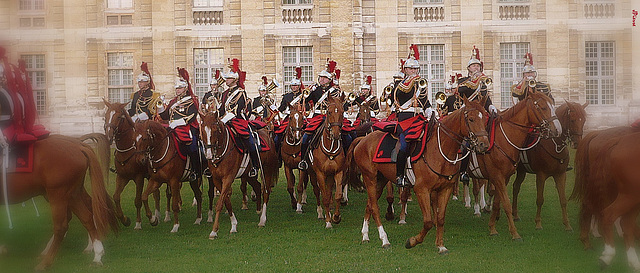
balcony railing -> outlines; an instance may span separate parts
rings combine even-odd
[[[615,4],[610,2],[594,2],[590,3],[584,3],[584,14],[585,18],[611,18],[615,16]]]
[[[312,11],[313,13],[313,5],[293,5],[289,6],[285,4],[282,8],[282,19],[283,23],[309,23],[313,22]]]
[[[414,22],[425,22],[444,21],[444,4],[439,4],[434,5],[432,4],[422,4],[420,5],[414,4]]]
[[[530,8],[529,4],[500,4],[499,9],[499,18],[502,20],[528,20],[530,17]]]
[[[216,9],[210,9],[208,10],[194,10],[193,13],[193,23],[196,25],[221,25],[223,22],[223,12],[220,8],[220,10]]]

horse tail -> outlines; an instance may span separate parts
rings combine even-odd
[[[586,193],[587,189],[588,179],[588,172],[590,168],[589,159],[589,149],[591,141],[598,135],[593,133],[588,135],[582,140],[581,140],[575,154],[575,180],[574,187],[572,193],[569,198],[569,200],[581,201],[584,197]]]
[[[92,195],[92,209],[94,221],[98,233],[98,237],[103,239],[110,229],[117,233],[118,229],[118,225],[113,202],[106,189],[99,161],[98,161],[97,157],[93,151],[88,145],[84,144],[82,151],[88,161],[89,165]]]
[[[108,185],[109,181],[109,167],[111,158],[110,157],[111,153],[110,152],[110,143],[108,139],[105,134],[99,133],[90,133],[84,135],[80,137],[80,141],[84,142],[87,140],[91,140],[95,142],[97,147],[97,153],[101,164],[101,168],[103,172],[104,179]]]
[[[348,181],[342,184],[349,184],[352,188],[356,189],[360,189],[364,188],[364,183],[357,177],[358,167],[354,160],[353,160],[355,148],[365,137],[358,137],[353,141],[348,150],[346,156],[346,162],[345,162],[347,170],[347,175],[344,176]]]

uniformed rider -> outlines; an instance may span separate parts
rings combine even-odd
[[[131,107],[128,112],[134,122],[139,120],[142,121],[147,120],[155,116],[157,112],[157,102],[162,99],[159,93],[154,92],[155,87],[148,69],[147,63],[143,62],[141,66],[142,73],[137,76],[137,82],[139,90],[132,94],[132,98]]]
[[[537,72],[535,67],[533,64],[532,54],[528,52],[525,56],[525,63],[523,68],[522,77],[521,81],[511,86],[511,92],[514,99],[514,104],[525,98],[526,93],[527,89],[541,92],[548,96],[554,101],[549,84],[537,81]]]
[[[221,99],[222,90],[221,92],[221,85],[224,80],[220,74],[220,70],[215,70],[215,76],[211,79],[210,83],[210,87],[209,91],[204,94],[202,100],[202,108],[206,111],[210,110],[213,104],[216,108],[219,104]]]

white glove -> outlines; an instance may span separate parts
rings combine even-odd
[[[276,106],[272,104],[270,107],[270,108],[272,111],[276,111],[278,108]]]
[[[222,117],[221,121],[226,124],[229,120],[233,119],[236,115],[234,113],[228,112],[225,114],[226,115]]]
[[[489,108],[489,112],[494,113],[498,114],[496,113],[498,113],[497,108],[493,105],[491,105],[487,108]]]
[[[136,114],[132,116],[131,117],[132,121],[135,122],[138,120],[139,120],[139,116],[140,115]]]
[[[432,109],[434,108],[429,107],[429,108],[424,109],[424,113],[425,117],[429,119],[430,118],[431,118],[433,112],[436,112]]]
[[[147,116],[146,112],[141,112],[143,113],[137,114],[137,116],[138,120],[142,121],[147,120],[149,119],[148,114]]]
[[[181,119],[173,120],[169,123],[169,127],[172,129],[174,129],[179,126],[186,125],[187,123],[183,120],[185,119],[179,118]]]

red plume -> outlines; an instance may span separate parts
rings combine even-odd
[[[239,60],[236,58],[235,58],[231,60],[232,64],[231,71],[234,72],[238,73],[240,72],[239,65]]]
[[[266,76],[262,76],[262,79],[265,86],[269,85],[268,84],[268,80]]]
[[[220,78],[220,70],[217,69],[215,72],[215,77],[213,78],[218,79]]]
[[[371,85],[372,80],[372,76],[367,76],[366,81],[367,85]]]
[[[413,54],[416,60],[419,60],[420,58],[418,47],[417,45],[413,44],[409,48],[413,50]]]
[[[458,73],[456,75],[456,80],[462,77],[462,74]]]
[[[527,53],[525,56],[525,59],[528,55],[529,64],[532,65],[533,65],[532,55],[531,53]]]
[[[148,66],[146,62],[142,62],[141,67],[140,67],[142,71],[148,75],[150,79],[149,83],[150,89],[155,89],[155,84],[154,86],[153,80],[149,71]]]
[[[334,72],[337,65],[338,64],[334,61],[329,61],[327,69],[327,72],[332,73]]]
[[[295,68],[296,75],[295,78],[300,79],[301,79],[302,75],[302,68],[298,66],[298,67]]]
[[[246,79],[246,72],[244,71],[239,71],[238,74],[239,74],[238,85],[239,86],[243,89],[245,89],[244,82]],[[236,60],[238,59],[233,59]]]
[[[406,61],[402,59],[400,59],[400,69],[402,69]]]
[[[194,105],[195,103],[196,109],[199,109],[198,100],[194,93],[193,93],[191,84],[189,80],[189,75],[186,69],[184,68],[179,68],[178,66],[178,73],[180,77],[186,81],[188,85],[187,89],[188,93],[192,98]]]
[[[473,51],[475,55],[475,58],[479,60],[480,60],[479,49],[478,50],[474,44],[474,46]]]
[[[335,71],[335,75],[336,79],[339,79],[340,77],[341,71],[340,69],[336,69]]]
[[[452,85],[454,83],[456,83],[456,75],[451,75],[451,81]]]

